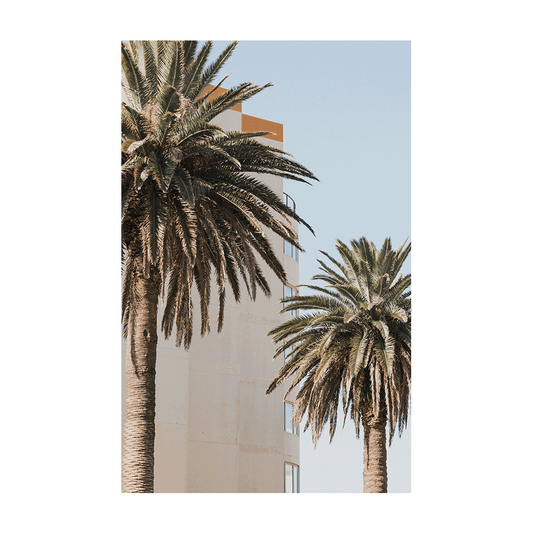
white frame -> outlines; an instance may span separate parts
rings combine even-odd
[[[138,19],[122,20],[105,18],[101,23],[101,67],[102,77],[101,100],[101,160],[102,164],[101,191],[102,254],[101,271],[101,322],[102,326],[101,381],[102,428],[101,453],[101,512],[105,514],[147,514],[162,513],[189,514],[219,513],[244,514],[257,513],[381,514],[429,514],[431,510],[431,296],[427,288],[431,286],[431,21],[427,19],[413,20],[392,20],[314,19],[300,20]],[[411,411],[412,437],[412,475],[411,494],[301,494],[298,499],[284,498],[282,494],[219,494],[210,496],[205,494],[121,494],[121,394],[119,384],[121,379],[120,340],[120,208],[120,183],[117,177],[121,157],[116,147],[120,132],[120,61],[119,46],[122,39],[177,39],[243,40],[310,40],[411,41],[412,147],[412,198],[413,352],[425,355],[418,358],[413,370],[413,402]]]

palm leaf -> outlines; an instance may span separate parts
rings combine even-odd
[[[150,101],[150,92],[145,78],[138,66],[137,62],[133,60],[129,50],[124,43],[121,43],[122,63],[122,70],[123,76],[122,85],[129,101],[136,110],[139,111]]]
[[[184,95],[192,100],[193,100],[202,89],[201,84],[201,78],[206,61],[207,63],[208,56],[211,50],[213,42],[211,41],[207,41],[203,45],[193,61],[190,64],[185,73],[185,81],[183,91]]]
[[[174,174],[175,166],[171,163],[169,159],[152,151],[149,156],[150,167],[153,173],[156,183],[163,193],[167,192],[170,183]]]
[[[239,41],[235,41],[224,49],[217,59],[208,67],[204,71],[201,77],[200,83],[200,87],[204,88],[211,83],[220,70],[231,56],[237,45]]]

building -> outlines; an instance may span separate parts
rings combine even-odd
[[[280,298],[294,293],[299,277],[297,250],[268,230],[267,235],[285,268],[289,284],[285,286],[265,267],[263,271],[271,288],[272,298],[267,298],[258,290],[256,302],[251,302],[244,288],[240,304],[235,303],[231,294],[227,296],[223,331],[219,334],[215,330],[202,339],[199,332],[199,317],[195,319],[194,337],[189,351],[176,348],[174,336],[165,341],[163,333],[159,333],[156,376],[155,492],[207,492],[211,493],[270,492],[299,492],[299,441],[298,428],[293,428],[290,419],[295,393],[283,400],[287,387],[280,387],[267,397],[265,391],[281,366],[281,358],[273,361],[274,346],[267,332],[287,318],[279,314],[282,308]],[[263,141],[279,148],[283,148],[283,125],[243,114],[242,106],[238,105],[219,116],[215,122],[226,130],[274,132]],[[293,200],[283,193],[283,179],[276,176],[260,176],[263,181],[295,208]],[[218,301],[215,297],[209,314],[216,318]]]

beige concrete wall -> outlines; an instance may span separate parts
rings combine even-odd
[[[217,301],[215,289],[210,312],[212,334],[200,338],[199,305],[195,305],[195,324],[192,345],[188,352],[174,347],[174,336],[167,340],[159,332],[156,390],[155,492],[284,492],[284,462],[299,463],[299,437],[284,431],[284,394],[287,388],[277,390],[267,397],[264,392],[281,366],[282,359],[273,360],[274,346],[267,332],[287,318],[279,314],[282,308],[283,286],[265,265],[262,269],[272,290],[271,299],[258,292],[255,303],[250,300],[243,285],[241,302],[237,304],[229,292],[226,301],[224,328],[220,334],[216,334]],[[267,235],[286,270],[290,285],[298,285],[298,262],[283,253],[283,240],[268,231]],[[217,119],[217,124],[226,129],[241,129],[241,111],[230,110]],[[282,197],[283,188],[282,178],[268,176],[260,178]],[[282,148],[281,142],[267,138],[266,143]]]
[[[246,295],[238,305],[229,297],[227,303],[224,327],[220,334],[214,332],[201,339],[197,319],[192,345],[189,351],[165,347],[173,340],[160,341],[157,366],[156,410],[157,432],[156,441],[155,492],[283,492],[283,465],[285,461],[299,463],[299,437],[284,431],[284,389],[277,390],[267,397],[264,392],[283,362],[271,359],[275,348],[266,333],[285,319],[278,314],[282,307],[279,301],[283,294],[281,283],[268,274],[266,274],[274,294],[270,299],[259,293],[254,303]],[[216,317],[216,300],[209,311]]]

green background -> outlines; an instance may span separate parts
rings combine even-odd
[[[519,415],[530,403],[526,381],[531,353],[527,315],[521,311],[529,285],[528,240],[523,234],[530,226],[531,140],[530,49],[529,29],[522,2],[509,1],[497,9],[484,2],[390,2],[347,6],[335,0],[321,6],[273,0],[267,4],[204,2],[198,8],[172,1],[148,5],[143,2],[42,3],[17,6],[5,18],[2,91],[4,140],[2,184],[3,272],[3,380],[4,504],[9,531],[110,531],[123,527],[132,532],[155,528],[198,528],[266,531],[281,525],[316,530],[332,527],[404,528],[413,531],[512,530],[526,504],[524,460],[531,458],[526,434],[528,417]],[[432,515],[426,516],[100,516],[100,423],[99,400],[100,137],[100,18],[182,18],[187,17],[432,18],[432,460]]]

